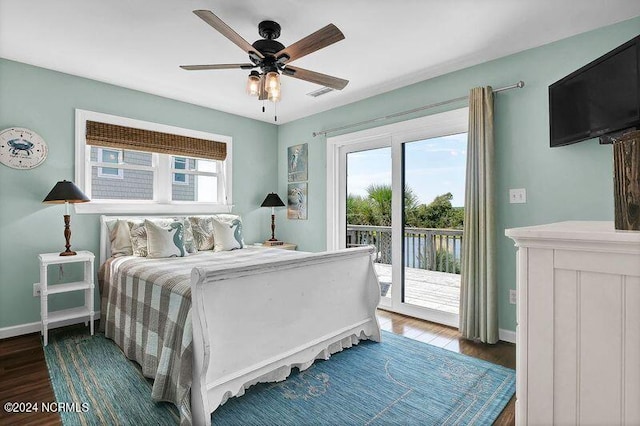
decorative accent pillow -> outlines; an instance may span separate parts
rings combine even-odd
[[[242,233],[242,223],[239,216],[231,215],[218,215],[214,217],[212,222],[214,235],[214,251],[217,252],[244,248],[244,243]]]
[[[130,232],[131,243],[132,249],[132,255],[140,257],[147,257],[147,234],[146,230],[144,226],[144,222],[134,221],[128,221]]]
[[[184,225],[184,242],[185,250],[189,253],[196,253],[198,250],[196,244],[192,227],[191,221],[185,218],[186,219],[175,219],[181,221]]]
[[[189,217],[189,221],[192,228],[196,249],[201,251],[208,250],[212,250],[214,246],[214,235],[213,231],[212,216],[206,217]]]
[[[165,226],[154,223],[149,220],[144,220],[144,228],[146,229],[148,248],[148,257],[152,258],[183,257],[187,255],[184,243],[184,230],[185,226],[183,221],[174,221]]]
[[[130,230],[126,220],[118,219],[119,220],[114,220],[107,223],[107,227],[109,231],[109,236],[111,244],[111,257],[117,257],[131,255],[133,254],[131,240]]]
[[[147,231],[143,220],[128,220],[131,238],[132,254],[139,257],[148,257],[148,250]],[[157,225],[166,226],[175,221],[174,219],[145,219]]]

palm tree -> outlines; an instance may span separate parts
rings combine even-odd
[[[367,189],[367,197],[363,197],[350,194],[347,198],[347,219],[349,224],[371,225],[378,226],[391,226],[392,204],[392,189],[390,185],[384,184],[372,184]],[[418,200],[412,189],[405,186],[404,196],[405,208],[405,213],[412,212],[417,208]]]

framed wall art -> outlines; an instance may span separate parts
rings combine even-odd
[[[305,220],[308,218],[307,213],[308,209],[307,198],[307,193],[308,185],[306,181],[301,183],[292,183],[288,184],[287,217],[288,219],[301,220]]]
[[[308,180],[308,143],[288,147],[287,151],[288,167],[288,182],[299,182]]]

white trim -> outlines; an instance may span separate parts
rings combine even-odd
[[[183,202],[177,201],[169,203],[148,202],[125,200],[114,201],[113,199],[106,201],[94,201],[87,203],[77,203],[73,204],[76,213],[81,214],[182,214],[231,213],[233,205],[213,203],[202,203]]]
[[[499,329],[499,340],[515,344],[516,342],[516,332],[511,330],[503,329]]]
[[[89,167],[90,162],[90,151],[86,144],[86,121],[89,120],[167,133],[202,139],[213,140],[227,144],[227,160],[218,162],[218,200],[224,201],[220,203],[186,202],[171,202],[171,185],[159,184],[163,182],[172,183],[170,162],[168,158],[173,156],[154,154],[153,167],[158,167],[158,172],[154,174],[154,202],[148,202],[132,200],[124,202],[117,200],[92,201],[88,203],[79,203],[74,205],[76,213],[143,213],[147,214],[170,213],[193,213],[230,212],[232,207],[232,137],[195,130],[90,111],[79,109],[75,109],[75,182],[86,194],[91,194],[91,175]]]
[[[40,320],[36,322],[28,323],[0,328],[0,339],[3,339],[42,331],[42,324]],[[57,328],[80,323],[77,318],[71,319],[50,324],[47,329]],[[94,320],[100,320],[100,313],[96,312],[94,316]]]

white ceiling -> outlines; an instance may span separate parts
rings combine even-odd
[[[278,40],[286,46],[332,22],[345,34],[346,39],[291,63],[296,66],[351,80],[347,88],[315,99],[305,95],[321,86],[284,76],[282,86],[283,99],[278,105],[278,124],[290,121],[429,78],[547,43],[640,15],[639,0],[365,0],[274,0],[270,1],[248,0],[0,0],[0,57],[68,73],[273,123],[273,106],[268,102],[266,114],[261,111],[261,102],[244,94],[248,70],[186,71],[177,68],[182,64],[237,63],[249,61],[245,53],[193,14],[192,10],[208,8],[251,43],[258,39],[257,24],[264,19],[276,20],[282,27],[282,35]]]

